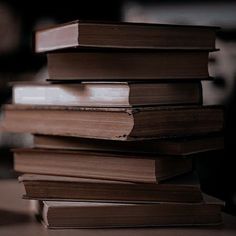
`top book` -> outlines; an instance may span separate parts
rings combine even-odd
[[[136,23],[119,23],[105,22],[107,23],[98,22],[80,21],[78,20],[49,28],[38,30],[35,35],[35,52],[46,52],[60,49],[81,48],[114,48],[137,49],[190,49],[215,50],[215,39],[216,31],[220,28],[216,27],[200,26],[156,24]]]

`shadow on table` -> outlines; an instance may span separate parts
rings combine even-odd
[[[26,223],[32,220],[31,216],[30,215],[17,212],[5,210],[0,209],[0,226],[3,225],[8,225],[21,224]]]

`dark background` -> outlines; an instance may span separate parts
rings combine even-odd
[[[207,82],[203,83],[204,104],[221,104],[225,106],[225,150],[218,152],[211,152],[194,158],[195,160],[195,166],[200,176],[201,187],[204,192],[211,194],[226,201],[225,211],[232,214],[236,215],[236,169],[234,164],[236,140],[234,136],[236,129],[236,99],[235,94],[236,86],[235,82],[236,76],[236,1],[177,1],[179,0],[151,1],[146,0],[140,1],[88,1],[74,1],[70,0],[64,1],[36,0],[32,1],[26,0],[17,1],[10,0],[6,1],[0,0],[0,103],[3,104],[10,101],[11,97],[11,90],[7,83],[12,81],[27,80],[39,80],[44,79],[45,71],[46,59],[44,55],[35,55],[33,51],[33,41],[32,32],[38,28],[77,19],[98,20],[164,23],[192,24],[201,25],[217,25],[223,27],[217,34],[217,47],[221,48],[220,52],[211,53],[209,66],[210,74],[216,78],[213,82]],[[11,178],[15,176],[12,167],[12,157],[8,147],[27,145],[31,137],[18,137],[15,135],[0,133],[0,178]]]

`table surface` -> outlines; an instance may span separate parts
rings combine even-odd
[[[33,217],[32,205],[30,201],[21,199],[23,188],[24,187],[15,180],[0,180],[0,236],[31,236],[35,235],[40,236],[80,236],[98,236],[102,235],[123,236],[129,235],[142,236],[140,235],[151,236],[159,235],[166,236],[172,235],[181,236],[196,236],[194,235],[203,236],[207,236],[212,235],[217,236],[228,235],[226,236],[236,235],[236,217],[224,214],[223,213],[224,225],[220,227],[166,227],[152,228],[120,229],[86,229],[48,230]]]

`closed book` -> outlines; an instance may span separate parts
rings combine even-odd
[[[175,158],[163,156],[133,155],[122,153],[119,154],[115,153],[93,152],[89,151],[77,151],[57,150],[35,149],[28,148],[30,149],[14,149],[14,167],[17,172],[52,175],[77,177],[98,179],[115,180],[131,182],[154,183],[185,173],[192,171],[192,158]]]
[[[190,174],[185,174],[166,181],[160,184],[146,184],[117,181],[80,178],[60,176],[47,175],[25,174],[19,177],[19,181],[24,184],[25,192],[22,198],[29,199],[45,200],[80,201],[90,201],[113,202],[130,202],[134,203],[141,202],[200,202],[203,200],[197,175],[196,173],[188,173]]]
[[[154,81],[167,80],[198,80],[209,79],[208,66],[208,51],[188,51],[184,50],[180,51],[175,51],[171,50],[154,52],[154,51],[96,51],[65,52],[47,53],[49,80],[54,81],[81,81],[85,80],[110,81],[150,80]]]
[[[223,130],[223,112],[222,107],[214,106],[163,106],[147,107],[125,108],[106,108],[55,106],[11,105],[5,105],[4,118],[2,124],[2,130],[13,132],[20,132],[40,134],[45,134],[80,137],[119,140],[124,140],[147,139],[204,134],[219,132]]]
[[[169,83],[143,83],[121,82],[88,82],[68,84],[31,83],[23,83],[13,83],[13,104],[41,105],[75,106],[110,107],[122,107],[143,106],[152,105],[198,104],[202,104],[202,88],[200,82],[195,82],[189,83],[185,82]]]
[[[37,148],[56,149],[79,150],[106,151],[118,152],[141,153],[172,155],[185,156],[204,152],[216,150],[220,150],[224,148],[224,138],[220,135],[214,135],[200,136],[184,138],[180,138],[160,140],[156,139],[152,140],[142,140],[126,142],[121,141],[117,140],[111,140],[95,139],[85,138],[71,137],[51,135],[33,135],[33,146]]]
[[[215,36],[216,32],[219,28],[215,27],[178,25],[129,23],[111,22],[101,22],[83,21],[79,20],[77,21],[69,22],[65,24],[57,25],[49,28],[45,28],[37,31],[35,35],[35,52],[47,52],[53,50],[68,48],[98,47],[103,48],[139,48],[162,49],[182,48],[189,49],[204,49],[215,50]]]
[[[125,227],[142,227],[165,226],[185,226],[218,225],[222,224],[221,210],[223,206],[223,203],[217,199],[207,198],[204,202],[198,203],[171,203],[167,202],[163,203],[132,204],[126,203],[77,202],[49,201],[43,201],[43,206],[41,210],[41,213],[44,224],[49,228],[102,228]]]

